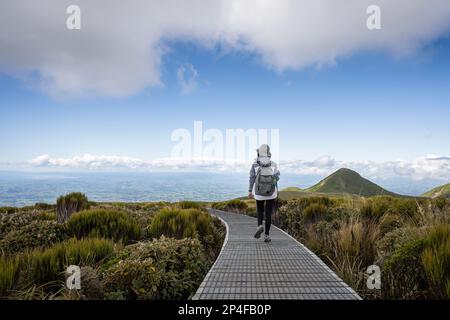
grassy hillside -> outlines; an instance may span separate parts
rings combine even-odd
[[[335,197],[341,197],[344,195],[341,193],[330,193],[318,192],[296,191],[287,191],[283,190],[279,192],[279,198],[282,200],[288,200],[305,198],[312,197],[324,197],[322,196],[334,198]],[[352,198],[358,198],[358,195],[354,194],[348,194],[346,195]]]
[[[445,197],[450,198],[450,182],[449,184],[443,185],[435,188],[423,194],[422,196],[427,197],[435,198],[440,197]]]
[[[305,190],[308,192],[331,193],[340,194],[351,194],[363,196],[390,195],[395,195],[395,194],[386,190],[374,183],[364,178],[358,173],[350,169],[342,168],[332,174],[321,181],[317,184]]]
[[[289,188],[285,188],[279,191],[293,192],[291,191],[296,192],[301,192],[302,190],[301,188],[297,187],[287,187]]]

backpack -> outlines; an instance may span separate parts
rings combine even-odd
[[[258,160],[257,162],[259,166],[255,182],[255,194],[261,196],[271,196],[274,194],[276,187],[276,179],[274,176],[274,172],[272,168],[272,162],[270,161],[262,163]]]

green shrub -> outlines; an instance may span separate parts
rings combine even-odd
[[[106,297],[112,299],[187,299],[195,292],[206,273],[209,266],[203,252],[201,244],[197,239],[188,239],[178,240],[162,237],[157,240],[141,242],[125,247],[122,252],[118,253],[118,257],[114,259],[115,263],[106,270],[104,274],[105,284],[107,292]]]
[[[428,288],[424,269],[421,260],[421,255],[425,245],[424,239],[416,239],[406,243],[398,248],[386,261],[384,264],[384,268],[386,276],[386,284],[384,287],[383,293],[386,298],[407,299],[417,299],[423,297],[423,294]]]
[[[96,269],[89,266],[84,266],[86,267],[81,267],[81,286],[80,299],[95,300],[99,300],[104,298],[104,292],[105,290],[104,285],[100,278],[100,276]]]
[[[106,258],[112,254],[114,249],[114,243],[109,240],[92,238],[83,240],[71,239],[54,245],[44,250],[36,250],[26,255],[24,263],[25,268],[24,272],[25,282],[37,284],[43,284],[52,281],[64,279],[63,275],[68,265],[88,266],[93,265]]]
[[[362,198],[337,198],[327,199],[312,197],[290,200],[284,203],[279,212],[282,228],[301,241],[323,258],[339,275],[365,298],[406,299],[436,299],[449,298],[450,272],[450,237],[449,233],[450,211],[448,200],[399,198],[388,196],[376,196],[368,199]],[[382,290],[376,294],[367,291],[364,279],[365,269],[372,264],[382,265],[383,279]]]
[[[44,203],[36,203],[34,206],[35,209],[40,210],[53,210],[57,207],[55,205]]]
[[[395,214],[387,213],[389,214],[384,215],[380,222],[380,231],[381,235],[384,235],[402,226],[402,224],[398,216],[394,215]]]
[[[16,279],[19,265],[19,260],[15,257],[8,257],[0,254],[0,297],[2,297],[8,290],[12,289]]]
[[[55,221],[43,220],[33,220],[28,224],[11,231],[4,237],[0,241],[0,250],[9,255],[37,248],[44,248],[68,238],[65,227],[59,224]]]
[[[257,217],[257,211],[256,207],[254,208],[248,208],[246,211],[246,215],[248,215],[252,217]],[[276,221],[275,220],[276,217],[274,215],[272,222],[273,223],[275,224]]]
[[[194,238],[202,232],[204,235],[210,225],[211,217],[207,214],[201,211],[194,209],[183,210],[172,208],[165,208],[158,212],[153,219],[150,228],[150,232],[153,237],[157,238],[163,235],[167,237],[172,237],[178,239],[186,238],[189,237]]]
[[[89,209],[90,205],[88,200],[86,196],[81,193],[76,192],[74,193],[70,193],[64,196],[60,196],[57,200],[57,219],[60,224],[66,222],[73,213],[88,209]]]
[[[302,239],[305,234],[304,225],[302,221],[303,219],[303,210],[304,208],[300,205],[300,201],[296,199],[297,200],[291,200],[289,201],[278,209],[280,227],[287,231],[291,235],[298,239]]]
[[[411,242],[424,237],[423,232],[416,228],[410,227],[400,227],[389,232],[383,235],[381,239],[376,242],[377,251],[381,261],[385,261],[385,259],[391,256],[394,252],[398,250],[402,247],[409,242]]]
[[[327,197],[309,197],[305,198],[301,198],[296,200],[296,205],[303,209],[311,205],[312,204],[320,204],[326,207],[329,207],[333,205],[334,203],[332,199]]]
[[[361,210],[360,208],[361,216],[362,218],[367,219],[373,219],[377,221],[379,221],[382,217],[388,210],[389,206],[389,202],[384,200],[385,198],[383,197],[379,197],[381,198],[376,198],[377,200],[372,199],[368,199],[366,203],[362,205]]]
[[[424,250],[422,253],[422,263],[424,267],[433,297],[433,298],[444,299],[449,299],[450,295],[448,295],[447,288],[448,283],[450,283],[450,225],[439,225],[433,228],[426,240]]]
[[[15,213],[19,211],[19,208],[13,207],[0,207],[0,213],[4,213],[8,214]]]
[[[142,202],[138,203],[134,202],[119,202],[105,203],[101,203],[99,204],[103,207],[110,207],[117,208],[131,212],[132,211],[153,211],[154,209],[158,209],[162,207],[170,206],[171,204],[172,203],[161,201],[157,202]]]
[[[241,200],[237,199],[221,202],[217,202],[212,205],[213,208],[218,210],[235,212],[238,213],[244,213],[247,211],[248,207],[247,203]]]
[[[41,211],[36,215],[37,219],[44,220],[58,221],[57,220],[56,212],[50,211]]]
[[[409,299],[427,298],[436,299],[448,299],[447,285],[450,280],[450,227],[447,223],[430,226],[425,229],[411,228],[401,228],[389,233],[384,237],[379,245],[381,253],[385,256],[384,261],[385,269],[387,273],[387,287],[384,293],[384,298]]]
[[[443,211],[448,205],[448,199],[447,199],[444,197],[439,197],[432,200],[432,204],[436,207],[441,211]]]
[[[129,216],[125,212],[112,210],[100,209],[92,209],[73,214],[69,219],[67,223],[67,227],[70,234],[75,236],[78,238],[88,237],[107,238],[116,241],[122,241],[125,243],[132,240],[138,240],[141,235],[141,227]]]
[[[303,212],[304,220],[306,222],[316,222],[322,219],[327,213],[327,208],[325,205],[318,203],[313,203],[309,205],[309,206],[305,208]]]
[[[367,266],[374,263],[376,256],[376,252],[375,243],[379,233],[377,225],[371,222],[366,222],[360,219],[350,219],[350,220],[342,222],[339,228],[332,233],[331,242],[327,245],[335,248],[334,256],[336,260],[350,259]]]
[[[366,200],[366,201],[362,206],[360,210],[362,218],[371,219],[378,221],[386,214],[390,214],[398,217],[398,219],[403,220],[409,218],[415,218],[417,214],[418,208],[417,202],[413,199],[396,198],[389,196],[376,196]]]
[[[179,203],[178,201],[178,206],[182,209],[202,209],[201,205],[197,202],[193,201],[180,201]]]
[[[214,224],[214,219],[207,213],[203,211],[195,209],[188,209],[164,208],[158,212],[152,220],[149,230],[150,235],[155,238],[158,238],[163,235],[167,237],[172,237],[177,239],[188,238],[198,238],[203,244],[209,258],[214,258],[220,249],[222,241],[222,238],[218,229],[217,225]]]
[[[10,232],[18,229],[28,225],[37,218],[36,216],[28,212],[24,213],[20,212],[7,213],[0,213],[0,238],[2,238]]]
[[[135,207],[133,203],[131,206],[127,203],[114,204],[114,206],[109,206],[104,208],[111,209],[116,209],[120,211],[125,211],[129,217],[138,223],[141,229],[141,234],[146,235],[149,226],[155,214],[161,209],[168,206],[157,202],[159,203],[144,203],[138,207]]]
[[[336,213],[340,215],[336,215],[327,214],[328,211],[332,211],[334,210],[332,206],[334,204],[333,200],[325,197],[310,197],[308,198],[301,198],[282,202],[282,206],[280,206],[278,210],[279,219],[279,225],[293,236],[299,239],[302,239],[306,232],[305,226],[305,222],[314,222],[313,218],[318,218],[322,217],[328,219],[338,217],[343,213],[336,211]]]

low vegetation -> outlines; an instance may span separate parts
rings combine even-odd
[[[17,276],[19,261],[18,263],[18,258],[14,257],[10,257],[3,255],[0,258],[0,296],[2,296],[9,290],[13,287],[15,280]]]
[[[79,238],[88,237],[108,238],[117,241],[121,241],[125,243],[135,240],[139,240],[141,236],[141,229],[138,223],[124,212],[110,209],[91,209],[73,214],[69,219],[67,223],[68,233]]]
[[[57,223],[58,206],[39,204],[22,208],[0,208],[0,297],[4,299],[186,299],[192,296],[221,249],[225,231],[219,220],[208,215],[201,204],[193,202],[165,203],[93,203],[81,197],[82,202],[64,223]],[[450,299],[450,200],[444,197],[415,199],[389,196],[361,197],[333,196],[312,196],[280,201],[274,222],[302,242],[318,255],[345,281],[366,299]],[[255,215],[255,206],[253,200],[232,200],[212,204],[215,209]],[[83,284],[82,290],[68,290],[65,286],[65,270],[69,264],[80,265]],[[367,290],[365,269],[374,264],[380,266],[382,273],[382,290]]]
[[[224,234],[220,232],[220,223],[217,218],[213,218],[207,213],[198,209],[189,209],[167,208],[158,212],[153,219],[149,229],[149,233],[152,238],[158,238],[162,236],[171,237],[176,239],[191,238],[200,240],[204,247],[207,257],[211,258],[215,257],[218,253],[217,249],[220,248],[222,243]]]
[[[373,299],[449,299],[450,269],[450,202],[443,204],[441,199],[423,199],[419,200],[386,196],[378,196],[367,199],[313,197],[287,201],[279,209],[279,225],[305,244],[333,268],[342,278],[365,298]],[[382,271],[382,289],[373,291],[366,288],[366,268],[374,264],[380,266]]]
[[[307,246],[320,257],[346,282],[351,286],[365,299],[450,299],[450,199],[442,197],[432,199],[386,196],[376,196],[368,198],[333,194],[329,196],[310,195],[288,200],[279,200],[279,208],[272,221]],[[213,204],[213,208],[245,214],[255,215],[250,207],[254,201],[248,200],[233,200]],[[366,269],[372,265],[379,265],[382,273],[382,290],[369,290],[366,285],[367,278]]]
[[[60,223],[65,223],[73,213],[83,210],[89,209],[90,205],[87,197],[81,193],[76,192],[61,196],[57,200],[57,221]]]
[[[198,202],[163,203],[92,203],[81,193],[73,193],[59,198],[57,205],[38,204],[22,208],[6,207],[0,208],[0,299],[186,299],[193,295],[220,251],[225,234],[225,229],[217,218],[212,218]],[[69,265],[81,266],[82,290],[70,290],[65,286],[66,270]]]
[[[105,298],[110,299],[185,299],[189,297],[195,292],[209,268],[200,240],[189,238],[178,240],[171,238],[162,237],[151,241],[147,241],[128,246],[121,250],[112,259],[114,263],[104,273],[104,279],[107,293]]]
[[[87,266],[94,265],[106,258],[114,252],[114,244],[111,240],[93,238],[78,240],[74,238],[66,241],[58,243],[44,250],[36,250],[24,256],[22,260],[24,277],[27,283],[39,284],[43,284],[60,279],[64,280],[64,272],[68,266],[72,265],[83,266]]]
[[[217,202],[213,203],[212,208],[219,210],[240,213],[252,213],[252,211],[249,211],[249,206],[246,201],[245,201],[238,199],[234,199],[229,201]]]

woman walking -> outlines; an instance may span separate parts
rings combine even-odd
[[[257,157],[251,167],[249,181],[249,198],[255,198],[257,210],[257,229],[254,237],[258,239],[260,238],[262,233],[265,232],[264,242],[270,242],[270,230],[272,214],[275,208],[275,202],[278,196],[277,183],[279,179],[280,173],[275,162],[271,161],[270,147],[266,144],[262,144],[258,150],[257,148]],[[265,217],[265,228],[263,224],[264,215]]]

